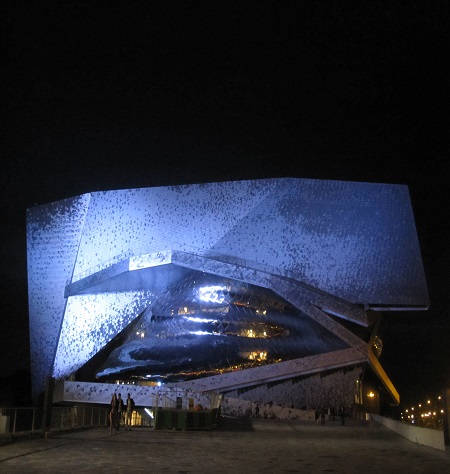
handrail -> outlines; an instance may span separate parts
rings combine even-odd
[[[56,407],[52,407],[51,414],[50,430],[59,430],[89,426],[106,426],[108,409],[107,405],[98,405],[94,406],[80,406],[78,412],[74,410],[74,406]],[[15,435],[18,433],[34,433],[43,431],[46,427],[43,419],[45,411],[43,407],[0,407],[0,417],[4,418],[4,430],[1,434],[10,435]]]

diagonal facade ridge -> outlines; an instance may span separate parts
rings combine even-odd
[[[284,178],[95,192],[27,210],[27,248],[33,388],[38,394],[48,374],[59,379],[74,377],[111,378],[165,376],[168,383],[205,384],[225,390],[241,390],[243,386],[348,367],[371,367],[394,400],[399,397],[371,348],[374,310],[427,309],[429,299],[408,188],[402,185]],[[238,371],[241,381],[227,386],[231,367]],[[274,367],[285,363],[286,370]]]

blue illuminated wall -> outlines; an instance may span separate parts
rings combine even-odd
[[[162,290],[162,282],[173,283],[184,275],[172,269],[170,252],[174,250],[226,259],[238,259],[246,267],[264,269],[272,274],[287,277],[350,303],[367,307],[390,309],[426,308],[429,301],[418,241],[407,186],[397,185],[285,178],[262,180],[95,192],[27,210],[27,244],[31,351],[34,391],[41,390],[46,376],[67,377],[93,356],[150,305]],[[131,276],[131,265],[143,258],[145,267],[157,266],[159,273],[142,278]]]

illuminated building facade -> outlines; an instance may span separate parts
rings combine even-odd
[[[95,192],[27,210],[27,240],[30,330],[33,384],[34,394],[42,391],[46,377],[104,382],[120,381],[158,381],[200,391],[213,391],[261,400],[265,393],[274,402],[298,406],[357,400],[361,373],[368,368],[377,376],[395,401],[399,396],[378,361],[382,345],[376,334],[380,311],[426,309],[429,301],[415,225],[407,186],[287,178]]]

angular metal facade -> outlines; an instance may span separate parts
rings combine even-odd
[[[367,310],[425,309],[430,304],[408,190],[406,186],[396,185],[287,178],[95,192],[27,210],[27,243],[30,328],[33,386],[35,393],[41,391],[47,375],[63,380],[80,369],[126,329],[124,344],[147,346],[148,359],[141,357],[138,364],[123,362],[130,353],[116,348],[109,365],[98,368],[97,374],[120,373],[141,364],[141,374],[148,368],[154,374],[158,371],[151,361],[171,359],[169,339],[158,354],[156,340],[173,327],[187,340],[176,339],[184,349],[182,371],[211,373],[212,369],[223,370],[221,363],[209,364],[194,357],[198,349],[212,351],[207,360],[217,358],[218,341],[241,346],[234,353],[255,358],[257,352],[266,352],[263,358],[286,362],[315,356],[352,351],[348,364],[361,359],[354,350],[370,363],[373,356],[368,340],[338,322],[344,319],[361,328],[370,328]],[[206,277],[211,279],[209,304],[196,305],[191,296],[200,289],[195,279]],[[245,310],[243,298],[227,290],[244,288],[256,298],[240,322],[240,316]],[[261,327],[260,346],[243,332]],[[265,304],[269,306],[274,319],[269,323],[259,320]],[[132,332],[146,327],[142,341],[133,340]],[[195,337],[208,336],[209,342],[204,346],[197,344]],[[169,296],[177,289],[184,288],[185,293],[177,298]],[[221,323],[228,324],[229,332],[215,330]],[[236,386],[260,380],[250,375],[250,382],[240,381]],[[294,333],[296,340],[295,347],[287,342]],[[284,351],[282,334],[289,334]],[[288,308],[287,314],[274,308],[278,306]],[[276,327],[269,337],[269,325]],[[222,385],[211,378],[214,387]],[[297,319],[293,326],[288,318]]]

